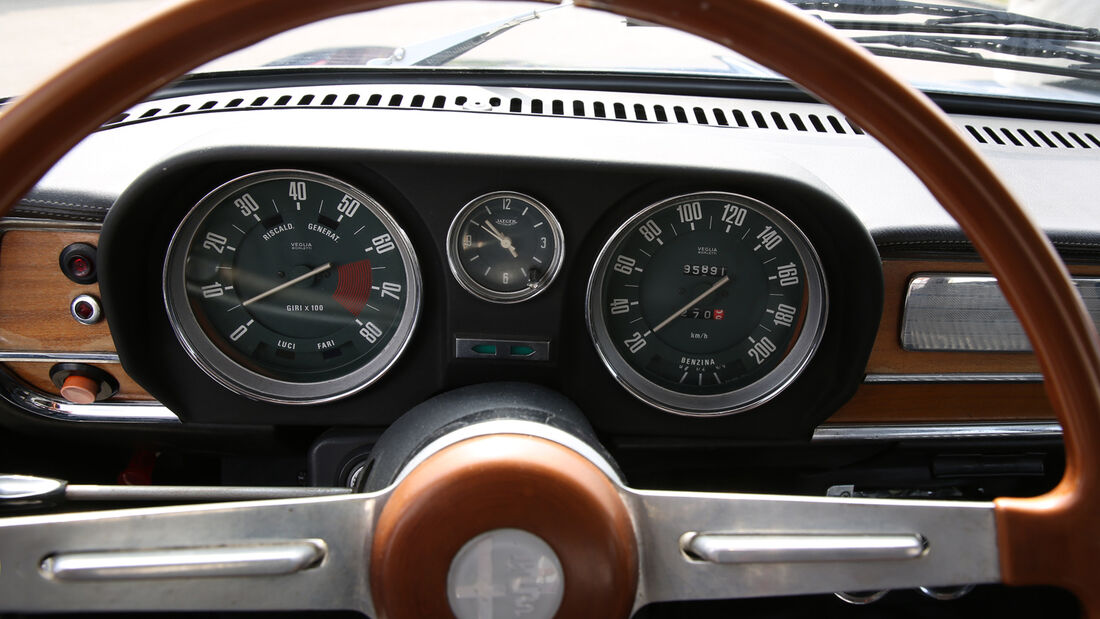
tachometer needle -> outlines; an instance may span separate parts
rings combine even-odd
[[[325,271],[332,267],[333,263],[329,262],[314,269],[306,273],[274,287],[266,291],[256,295],[245,301],[241,305],[246,306],[263,299],[298,283]]]
[[[492,235],[500,241],[502,248],[507,249],[512,254],[513,258],[518,257],[518,254],[514,247],[510,238],[500,233],[492,223],[487,219],[485,222],[486,230]]]
[[[655,333],[670,323],[693,306],[701,301],[730,281],[730,276],[726,275],[715,283],[705,291],[681,307],[657,325],[651,330]]]

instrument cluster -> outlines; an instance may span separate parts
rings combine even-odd
[[[389,425],[411,407],[444,390],[490,381],[520,381],[551,386],[579,404],[600,431],[651,433],[715,431],[772,435],[808,432],[858,388],[881,308],[881,271],[872,240],[849,210],[819,188],[749,173],[703,173],[658,179],[661,171],[586,167],[548,171],[541,163],[505,166],[477,162],[368,161],[358,166],[285,157],[229,164],[212,152],[192,164],[154,173],[119,199],[101,234],[104,303],[117,345],[125,370],[152,395],[186,420],[199,423]]]
[[[229,181],[198,201],[173,235],[164,266],[164,301],[174,333],[193,361],[222,386],[254,400],[289,404],[314,404],[345,397],[366,388],[394,366],[414,333],[422,303],[422,275],[412,242],[390,212],[371,195],[333,176],[298,170],[255,171]],[[667,198],[639,209],[606,240],[592,270],[586,293],[586,319],[592,342],[610,372],[630,393],[659,410],[688,415],[721,415],[747,410],[769,400],[798,375],[815,352],[825,326],[826,287],[817,255],[803,232],[777,209],[751,197],[714,190]],[[515,191],[495,191],[473,199],[457,212],[448,229],[446,253],[452,276],[469,294],[491,303],[514,304],[530,299],[554,283],[564,259],[564,233],[554,213],[538,199]]]

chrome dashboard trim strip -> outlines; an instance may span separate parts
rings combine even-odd
[[[179,418],[171,410],[157,402],[100,402],[89,404],[75,404],[51,395],[40,392],[23,385],[10,371],[0,368],[0,399],[26,412],[52,420],[76,422],[137,423],[149,424],[180,423]]]
[[[864,379],[864,384],[956,383],[1040,383],[1044,380],[1041,373],[931,373],[927,374],[867,374]]]
[[[42,417],[57,420],[75,422],[140,423],[150,424],[171,423],[180,423],[179,418],[172,411],[160,404],[154,402],[146,403],[142,402],[77,404],[72,403],[22,387],[16,387],[3,393],[3,398],[20,408]]]
[[[1054,438],[1062,436],[1062,428],[1057,421],[1026,421],[1020,422],[933,423],[865,424],[846,423],[824,424],[815,429],[812,439],[815,442],[874,441],[901,440],[1018,438]]]
[[[19,351],[0,351],[0,362],[29,362],[60,363],[64,362],[73,363],[112,363],[116,364],[120,362],[118,353],[107,352],[41,352]]]
[[[14,230],[58,230],[99,232],[103,225],[98,222],[65,220],[61,219],[14,217],[2,217],[0,221],[0,235],[6,232]]]

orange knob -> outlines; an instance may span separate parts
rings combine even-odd
[[[88,377],[76,374],[72,374],[65,378],[64,382],[60,390],[62,397],[71,402],[79,404],[89,404],[95,402],[100,387],[98,382]]]

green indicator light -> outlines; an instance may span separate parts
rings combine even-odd
[[[490,344],[479,344],[472,347],[472,349],[475,353],[487,355],[497,355],[497,346]]]
[[[535,349],[533,347],[525,345],[514,345],[510,347],[510,354],[513,356],[529,356],[535,353]]]

